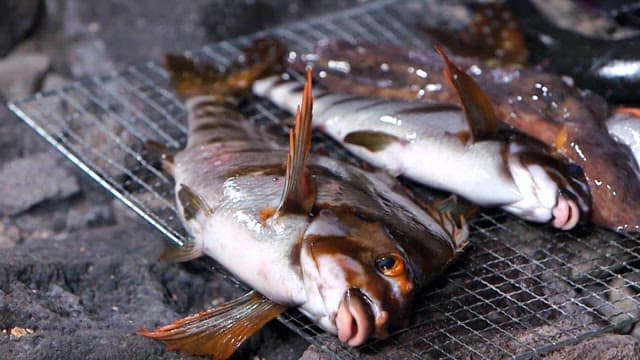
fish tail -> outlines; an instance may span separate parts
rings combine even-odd
[[[266,38],[254,42],[240,54],[237,61],[225,69],[213,63],[202,63],[182,55],[166,55],[165,60],[166,69],[170,73],[172,83],[176,91],[186,100],[185,104],[189,115],[188,119],[189,133],[187,146],[225,142],[248,139],[242,124],[244,117],[238,110],[239,98],[251,89],[252,83],[259,78],[269,76],[276,72],[281,72],[286,50],[285,46],[277,40]]]
[[[277,317],[286,310],[285,306],[274,303],[255,291],[251,291],[242,297],[232,300],[217,307],[178,320],[170,324],[151,331],[144,329],[137,332],[138,335],[154,339],[165,341],[167,345],[167,350],[180,350],[191,355],[211,355],[216,359],[226,359],[230,357],[238,346],[267,323]]]
[[[225,69],[214,63],[203,63],[183,55],[169,54],[165,55],[165,67],[171,76],[172,85],[179,94],[187,98],[199,95],[239,95],[248,91],[255,80],[282,71],[287,48],[280,41],[270,38],[254,41],[250,46],[243,50],[237,61],[229,67]]]

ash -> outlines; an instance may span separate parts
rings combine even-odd
[[[0,275],[0,353],[4,359],[187,359],[192,357],[164,351],[163,344],[134,335],[142,327],[153,328],[238,296],[241,292],[211,270],[208,261],[195,261],[184,264],[166,264],[157,260],[168,241],[96,184],[8,111],[3,103],[40,91],[57,88],[76,78],[101,75],[147,61],[160,61],[165,52],[179,52],[200,47],[211,42],[250,33],[284,23],[356,5],[359,0],[323,0],[314,2],[265,0],[231,2],[204,0],[184,2],[107,0],[99,2],[72,0],[0,0],[0,141]],[[242,346],[234,359],[327,359],[327,355],[277,322],[272,322]],[[639,358],[640,344],[633,335],[640,332],[631,324],[617,333],[607,333],[549,353],[551,359],[580,359],[598,354],[607,359]],[[539,338],[574,329],[577,323],[594,323],[595,315],[583,315],[571,320],[540,315],[544,321],[512,330],[520,341],[535,344]],[[541,276],[522,286],[532,288],[530,294],[540,297],[558,297],[560,303],[577,296],[575,287],[537,270],[538,264],[523,260],[521,267]],[[432,8],[444,22],[464,18],[458,6],[434,2]],[[540,252],[564,245],[539,242],[547,238],[533,234],[526,252],[533,260]],[[461,271],[455,268],[450,273],[452,281],[437,290],[438,294],[458,291],[455,285]],[[385,347],[374,358],[401,358],[404,350]],[[608,295],[624,300],[625,282],[616,277],[620,285]],[[505,249],[479,243],[471,252],[483,247],[486,254],[496,254]],[[594,297],[586,300],[591,306],[614,312],[600,304],[610,302]],[[580,283],[571,272],[582,273],[584,269],[572,268],[564,275],[573,282]],[[494,316],[519,317],[506,306]],[[441,307],[425,315],[442,316],[452,309]],[[582,267],[607,268],[612,264],[579,263]],[[560,309],[570,313],[583,305],[575,303],[574,308]],[[427,345],[424,356],[436,356]],[[539,283],[546,283],[545,291],[540,290]],[[412,336],[409,330],[399,338]],[[528,236],[526,227],[519,236]],[[475,314],[453,314],[462,317]]]

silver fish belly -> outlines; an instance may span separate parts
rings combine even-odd
[[[458,135],[470,132],[461,109],[455,105],[391,100],[333,93],[318,88],[314,113],[314,126],[340,142],[354,154],[395,175],[402,175],[424,184],[458,194],[475,203],[484,206],[500,206],[504,209],[526,219],[539,222],[552,221],[554,208],[558,202],[559,186],[540,166],[519,162],[518,155],[523,147],[498,141],[485,140],[468,144],[462,141]],[[282,81],[278,76],[257,81],[252,88],[255,94],[268,98],[276,104],[290,111],[296,110],[292,99],[296,99],[299,86],[293,81]],[[365,141],[355,144],[349,140],[350,133],[374,137],[384,134],[390,139],[378,149],[375,139],[370,145]]]
[[[222,74],[216,66],[200,64],[183,56],[167,56],[167,65],[174,87],[186,99],[189,127],[188,145],[164,165],[174,175],[176,196],[181,219],[192,238],[181,248],[169,250],[164,258],[184,261],[204,255],[214,258],[236,277],[254,290],[247,295],[151,331],[143,330],[138,334],[168,342],[168,349],[180,349],[191,354],[212,354],[219,358],[229,357],[241,342],[288,307],[296,307],[318,325],[351,346],[361,345],[372,336],[384,338],[394,329],[408,323],[413,294],[446,268],[468,243],[464,218],[456,219],[448,212],[425,205],[419,206],[397,180],[387,174],[370,172],[327,157],[311,154],[311,131],[313,102],[310,71],[287,147],[256,132],[236,107],[236,97],[249,90],[248,86],[265,72],[280,54],[279,48],[269,41],[258,41],[247,50],[243,61]]]

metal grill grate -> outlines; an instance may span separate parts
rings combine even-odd
[[[471,245],[461,260],[442,278],[419,296],[412,325],[386,340],[373,342],[356,350],[340,345],[336,338],[324,333],[295,311],[287,312],[280,320],[300,335],[338,358],[527,358],[606,332],[630,328],[640,317],[639,299],[636,290],[640,288],[640,242],[636,236],[621,235],[596,228],[588,228],[568,233],[530,224],[500,212],[482,214],[472,225]],[[115,74],[76,83],[9,104],[11,110],[98,182],[177,244],[182,244],[185,235],[177,220],[173,197],[172,180],[159,170],[157,160],[143,149],[143,142],[152,139],[179,148],[186,140],[186,116],[184,106],[169,88],[166,72],[155,63],[146,63]],[[318,19],[294,24],[211,45],[191,53],[226,65],[253,39],[267,35],[278,36],[296,49],[310,49],[316,41],[325,38],[363,39],[401,43],[422,47],[425,43],[405,24],[425,6],[418,2],[379,1]],[[254,98],[245,109],[251,120],[263,130],[277,130],[285,113],[266,102]]]

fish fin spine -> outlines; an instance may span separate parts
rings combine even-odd
[[[315,182],[308,169],[308,159],[310,155],[312,139],[312,111],[313,107],[312,86],[312,74],[310,69],[307,69],[307,80],[303,90],[302,104],[298,106],[294,128],[290,130],[289,136],[290,148],[287,160],[285,180],[285,186],[278,210],[278,214],[289,213],[309,213],[315,203],[317,190]]]
[[[160,256],[160,260],[166,262],[186,262],[200,257],[204,255],[204,250],[200,247],[196,246],[196,243],[194,239],[189,239],[184,245],[180,247],[172,246],[168,246],[165,250]]]
[[[217,359],[226,359],[248,338],[260,329],[268,322],[274,319],[286,310],[285,306],[275,303],[254,291],[252,291],[244,295],[212,309],[205,310],[197,314],[185,317],[165,326],[160,327],[152,331],[144,329],[137,332],[138,335],[167,342],[167,350],[178,350],[193,355],[209,355]]]
[[[475,205],[458,199],[457,195],[452,195],[444,199],[437,201],[431,204],[422,204],[422,206],[432,218],[436,220],[449,236],[453,242],[454,248],[454,254],[461,253],[468,243],[468,238],[469,232],[467,223],[467,219],[474,216],[478,209]]]
[[[488,96],[482,90],[473,78],[460,69],[451,61],[440,47],[436,45],[436,50],[443,58],[445,65],[444,74],[450,84],[456,90],[461,102],[465,119],[470,129],[470,142],[476,142],[488,137],[495,137],[498,131],[498,123],[494,108]]]

